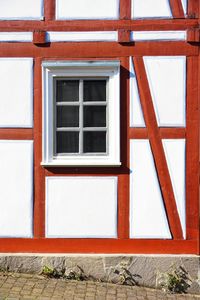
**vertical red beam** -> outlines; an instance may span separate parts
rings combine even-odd
[[[123,20],[131,19],[131,0],[120,0],[120,19]]]
[[[184,12],[181,0],[169,0],[170,5],[173,17],[176,18],[185,18]]]
[[[44,169],[40,165],[42,158],[42,89],[41,62],[41,58],[36,58],[34,66],[34,237],[45,237],[45,182]]]
[[[55,1],[57,0],[44,0],[44,14],[45,20],[50,21],[55,19]]]
[[[187,60],[187,121],[186,136],[187,140],[186,151],[186,209],[187,239],[199,239],[199,180],[199,119],[198,96],[198,57],[188,57]],[[200,69],[199,72],[200,75]]]
[[[188,13],[187,13],[189,18],[198,18],[199,16],[199,10],[200,4],[199,0],[189,0],[188,3]]]
[[[120,113],[120,121],[121,119],[120,126],[121,126],[120,130],[121,134],[120,138],[121,142],[120,146],[121,152],[122,171],[119,172],[118,179],[118,239],[129,239],[129,166],[129,147],[128,132],[129,100],[129,58],[125,57],[120,59],[121,63],[120,76],[120,95],[121,102]]]
[[[141,104],[148,133],[149,138],[153,153],[158,174],[164,202],[167,214],[172,235],[174,239],[182,239],[183,237],[182,229],[180,219],[178,212],[175,198],[171,181],[167,163],[160,133],[157,123],[155,112],[147,77],[144,64],[142,57],[134,58],[134,65],[138,84],[140,96]]]

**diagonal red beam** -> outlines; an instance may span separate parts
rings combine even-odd
[[[173,17],[176,18],[185,18],[185,16],[181,0],[169,0],[170,5]]]
[[[167,163],[160,133],[157,123],[156,117],[150,90],[144,64],[142,57],[135,57],[133,60],[139,89],[141,104],[147,129],[148,135],[152,149],[156,167],[164,200],[166,210],[170,228],[172,235],[174,239],[183,239],[183,235],[182,230],[180,219],[178,212],[175,198],[171,181]]]

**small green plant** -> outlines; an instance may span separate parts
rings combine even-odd
[[[114,271],[115,274],[119,275],[119,279],[118,283],[124,285],[134,286],[138,286],[139,284],[138,279],[142,277],[141,276],[137,274],[132,274],[127,268],[127,267],[126,263],[121,263]]]
[[[161,288],[164,292],[169,293],[177,293],[181,294],[182,293],[186,293],[188,288],[191,286],[192,282],[192,280],[189,275],[187,271],[182,266],[176,267],[172,266],[169,271],[170,272],[162,273],[158,272],[157,281],[157,286]]]
[[[89,275],[86,275],[84,271],[81,267],[77,265],[76,267],[68,271],[66,269],[65,274],[65,276],[64,276],[67,280],[71,280],[84,281],[93,280],[93,281],[95,280],[93,276]]]
[[[41,273],[42,275],[52,278],[62,278],[64,274],[65,270],[61,269],[63,270],[59,271],[57,269],[48,267],[49,266],[44,266]]]
[[[68,280],[86,281],[91,280],[95,281],[94,277],[90,275],[86,275],[84,271],[81,267],[77,265],[73,268],[69,270],[64,268],[63,267],[60,271],[55,268],[53,268],[46,266],[43,267],[41,274],[48,277],[53,278],[60,278]]]

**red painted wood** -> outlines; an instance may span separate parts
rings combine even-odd
[[[182,42],[139,42],[132,45],[124,46],[120,44],[112,42],[93,42],[75,43],[68,42],[64,43],[52,43],[43,47],[38,47],[30,43],[15,43],[14,52],[12,43],[0,43],[0,57],[45,57],[49,59],[70,59],[74,58],[78,59],[89,58],[111,58],[132,56],[151,55],[184,55],[193,56],[198,55],[198,48],[188,43]]]
[[[130,30],[119,29],[118,32],[118,42],[121,43],[129,43],[130,41]]]
[[[187,42],[199,43],[200,41],[200,32],[199,28],[195,28],[191,29],[188,29],[187,32]]]
[[[36,44],[45,44],[46,42],[46,32],[41,30],[35,30],[33,33],[33,43]]]
[[[198,93],[199,85],[198,85],[200,73],[198,75],[198,63],[199,59],[196,57],[188,57],[187,60],[187,120],[186,118],[187,126],[187,130],[186,135],[187,139],[186,152],[186,207],[187,239],[198,239],[199,237],[199,178],[199,112]]]
[[[32,140],[33,138],[33,129],[21,128],[0,128],[0,139],[13,140]]]
[[[128,73],[129,67],[129,58],[120,58],[121,63],[120,74],[120,93],[120,98],[121,102],[120,111],[120,143],[121,159],[122,165],[127,171],[123,173],[119,172],[118,181],[118,239],[125,239],[129,238],[129,168],[128,170],[129,162],[129,147],[128,132],[127,134],[128,128],[128,123],[129,121],[127,112],[129,109],[129,71]]]
[[[147,77],[144,64],[142,56],[134,59],[134,63],[137,81],[138,83],[141,104],[150,142],[160,183],[161,189],[169,223],[169,226],[174,239],[182,239],[183,237],[181,225],[179,216],[177,208],[172,185],[169,172],[165,155],[159,130],[156,119],[154,108]]]
[[[45,172],[44,168],[40,166],[42,159],[42,87],[41,66],[41,62],[42,62],[41,58],[36,58],[34,64],[34,237],[45,237],[45,178],[44,176]]]
[[[186,132],[185,128],[159,128],[160,135],[162,139],[181,139],[186,137]],[[129,138],[132,139],[148,139],[148,133],[147,128],[129,128]]]
[[[161,19],[145,19],[143,20],[74,20],[58,21],[54,20],[36,21],[26,21],[28,20],[20,21],[0,21],[0,31],[31,31],[35,30],[64,31],[94,31],[115,30],[122,29],[133,30],[137,31],[138,30],[185,30],[189,28],[198,27],[198,19]],[[47,13],[44,14],[47,15]]]
[[[185,17],[182,4],[181,0],[169,0],[170,5],[173,17],[176,18],[183,18]]]
[[[16,252],[25,253],[29,252],[36,253],[110,253],[114,253],[121,254],[119,253],[136,254],[140,253],[147,254],[197,254],[198,248],[198,242],[195,240],[160,240],[154,239],[150,240],[144,239],[135,239],[137,240],[129,239],[123,239],[119,240],[115,239],[54,239],[50,238],[46,239],[22,239],[16,238],[12,239],[8,238],[2,238],[0,241],[0,252],[9,252],[18,253]]]
[[[199,208],[198,210],[198,214],[200,217],[200,200],[199,202],[200,194],[200,130],[198,125],[199,134],[198,132],[198,145],[199,149],[198,150],[199,154],[198,161],[199,161],[198,166],[199,164],[198,171],[198,182],[199,186],[198,193],[198,199],[196,200],[198,203]],[[198,58],[198,123],[199,125],[200,115],[200,95],[199,91],[200,87],[200,55]],[[198,230],[198,235],[197,239],[199,243],[198,244],[198,253],[200,256],[200,219],[198,216],[197,220],[198,226],[197,232]]]
[[[191,18],[198,18],[199,12],[199,1],[197,0],[189,0],[188,3],[188,17]]]
[[[56,0],[44,0],[44,16],[45,20],[49,21],[50,20],[54,20],[55,18],[55,4]]]
[[[120,19],[122,20],[126,20],[131,19],[131,0],[120,0]]]

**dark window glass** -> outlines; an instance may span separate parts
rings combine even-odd
[[[106,132],[84,132],[84,139],[83,152],[86,153],[94,153],[92,152],[101,153],[105,153],[106,151]]]
[[[57,102],[70,101],[79,101],[79,81],[77,80],[57,80],[56,83],[56,100]]]
[[[79,132],[57,132],[56,135],[56,145],[57,153],[78,153],[79,151]]]
[[[106,101],[106,80],[84,80],[84,95],[83,97],[84,101]]]
[[[57,117],[56,115],[57,121],[57,127],[78,127],[79,125],[79,107],[77,106],[57,106]]]
[[[106,106],[85,106],[84,109],[84,127],[105,127],[106,125]]]

